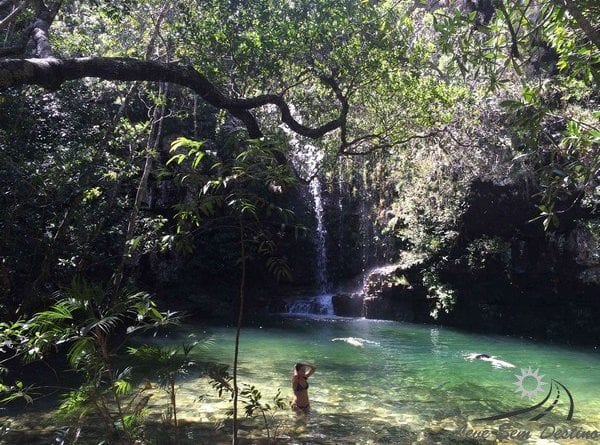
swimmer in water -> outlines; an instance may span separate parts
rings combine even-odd
[[[486,354],[476,353],[472,353],[464,356],[465,360],[473,361],[478,360],[489,362],[496,368],[515,368],[515,365],[499,359],[497,357]]]
[[[379,345],[379,343],[362,338],[356,337],[346,337],[342,338],[334,338],[330,341],[334,342],[339,341],[344,342],[352,346],[364,348],[365,344],[368,344]]]

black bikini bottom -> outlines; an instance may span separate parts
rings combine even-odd
[[[305,406],[300,406],[294,403],[293,405],[292,403],[292,410],[296,412],[297,413],[308,413],[310,409],[310,404],[309,404]]]

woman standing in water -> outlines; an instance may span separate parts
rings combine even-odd
[[[293,398],[292,409],[297,413],[306,413],[310,410],[310,405],[308,397],[308,387],[309,385],[307,379],[316,371],[316,366],[312,364],[297,363],[294,367],[293,371],[292,380]]]

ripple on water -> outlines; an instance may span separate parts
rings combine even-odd
[[[463,427],[482,428],[468,423],[470,419],[522,407],[524,402],[514,391],[515,370],[496,369],[483,362],[466,362],[463,357],[467,354],[480,351],[494,355],[519,367],[532,366],[555,378],[560,378],[574,393],[576,400],[576,420],[581,428],[600,429],[599,393],[596,382],[600,380],[598,354],[543,345],[538,345],[512,339],[462,334],[446,329],[386,322],[382,323],[346,320],[325,321],[303,320],[297,325],[288,320],[285,330],[246,330],[242,339],[246,360],[240,372],[267,395],[279,386],[288,395],[290,365],[299,360],[315,361],[320,367],[311,381],[312,416],[289,437],[319,438],[321,434],[340,443],[350,438],[361,443],[395,437],[410,437],[424,442],[448,434],[452,437]],[[366,348],[339,341],[332,342],[333,338],[358,338],[368,340]],[[219,334],[224,342],[231,341],[231,333],[223,331]],[[290,424],[288,413],[277,417],[285,424]],[[560,412],[547,419],[558,421],[565,412]],[[515,421],[509,425],[523,428],[526,422]],[[228,356],[214,357],[226,361]]]
[[[280,387],[286,400],[291,400],[290,380],[292,365],[298,361],[315,362],[319,367],[310,381],[311,415],[298,417],[289,410],[276,412],[273,425],[285,443],[434,443],[470,443],[460,432],[465,427],[470,429],[497,428],[504,424],[516,429],[532,428],[526,418],[483,423],[471,420],[533,404],[514,392],[515,375],[522,368],[533,367],[549,378],[555,378],[569,388],[575,400],[575,418],[572,424],[587,430],[600,430],[600,356],[595,353],[532,343],[501,337],[469,335],[443,328],[388,322],[346,319],[330,321],[316,320],[284,321],[282,327],[243,330],[241,344],[240,380],[254,385],[262,392],[264,401],[268,401]],[[197,443],[216,443],[228,434],[228,423],[207,442],[202,442],[226,416],[231,403],[218,397],[207,379],[191,376],[180,383],[178,393],[179,417]],[[195,360],[230,363],[235,331],[225,328],[213,328],[214,347],[207,351],[196,351]],[[463,357],[474,352],[489,353],[515,365],[517,369],[497,369],[482,361],[466,362]],[[243,420],[243,436],[250,439],[265,436],[260,423]],[[151,400],[151,411],[162,413],[168,402],[166,392],[157,389]],[[565,405],[559,405],[545,420],[561,423],[565,416]],[[352,337],[368,340],[364,348],[331,339]],[[161,339],[162,344],[177,343],[178,339]],[[528,443],[544,443],[533,439]]]

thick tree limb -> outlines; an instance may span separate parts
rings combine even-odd
[[[43,19],[37,19],[34,24],[32,34],[31,32],[31,37],[35,43],[36,47],[36,54],[41,58],[47,58],[52,57],[53,53],[51,47],[48,36],[48,32],[50,24],[47,20]]]
[[[39,58],[48,58],[53,56],[53,54],[49,39],[49,29],[60,6],[61,2],[59,1],[51,11],[42,0],[33,0],[36,8],[36,19],[33,25],[33,29],[31,33],[31,37],[36,46],[36,53]]]
[[[332,89],[341,105],[340,124],[340,135],[341,143],[342,147],[347,145],[347,129],[346,127],[347,115],[349,111],[349,103],[346,96],[343,93],[339,85],[336,80],[332,77],[322,76],[321,81]]]
[[[244,123],[252,139],[263,136],[259,124],[250,110],[270,104],[277,106],[281,114],[281,120],[293,131],[303,136],[316,139],[344,125],[347,112],[347,104],[343,104],[340,116],[320,126],[314,128],[303,125],[293,118],[289,106],[281,96],[268,94],[247,98],[230,98],[217,89],[208,79],[192,67],[177,64],[146,61],[130,58],[86,58],[58,59],[50,57],[38,59],[8,59],[0,60],[0,89],[25,85],[37,85],[50,89],[57,89],[66,81],[89,77],[120,81],[145,81],[168,82],[190,88],[212,106],[226,110]]]

